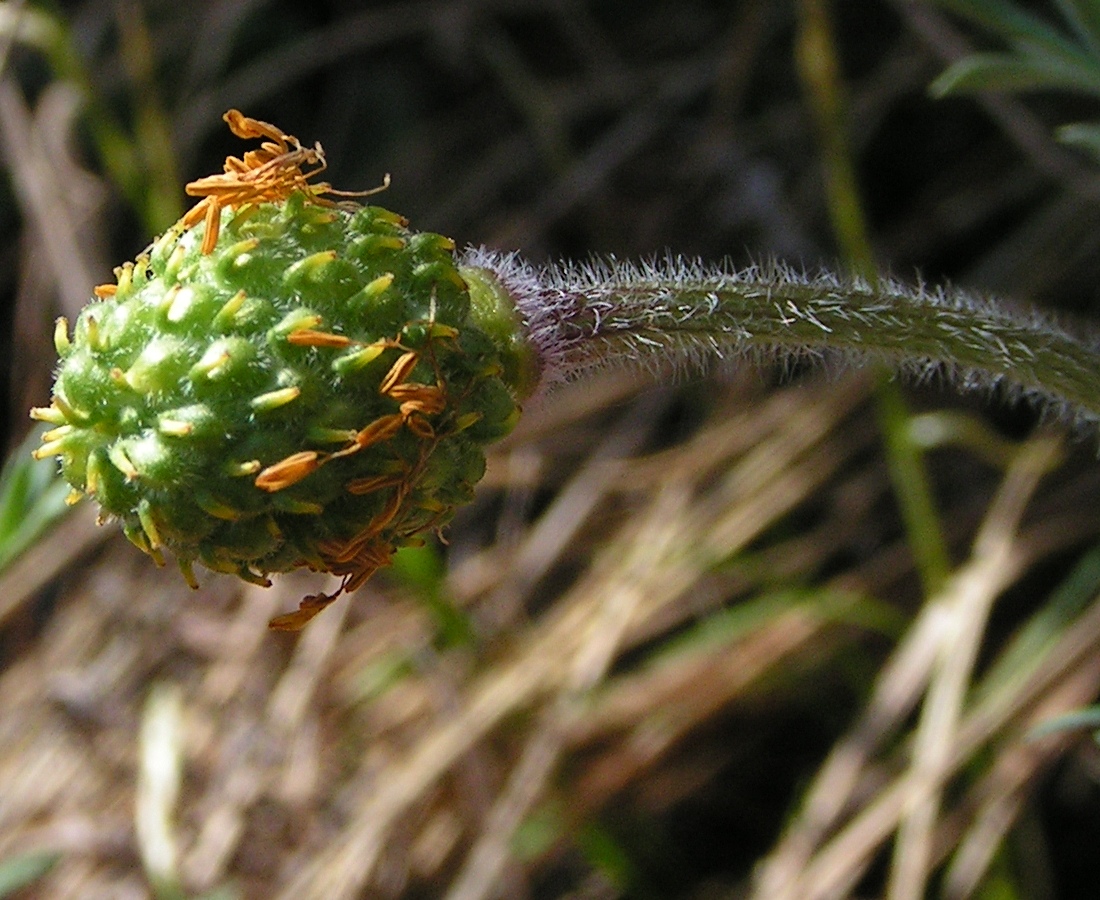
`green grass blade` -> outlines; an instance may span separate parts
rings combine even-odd
[[[451,601],[445,590],[445,566],[438,550],[429,544],[421,547],[403,547],[395,554],[389,572],[392,578],[410,590],[423,605],[432,617],[436,625],[439,645],[443,648],[459,646],[472,646],[476,639],[473,625],[467,614]]]
[[[1056,643],[1065,631],[1100,591],[1100,546],[1084,556],[1072,571],[1052,593],[1046,602],[1017,633],[987,671],[975,693],[975,700],[979,701],[995,691],[1017,683],[1028,676]]]
[[[1038,726],[1029,733],[1029,738],[1038,739],[1056,733],[1069,730],[1100,729],[1100,706],[1094,706],[1058,716],[1045,722]]]
[[[1100,123],[1073,123],[1057,129],[1056,134],[1058,140],[1067,145],[1075,147],[1090,154],[1096,162],[1100,162]]]
[[[51,466],[42,464],[31,457],[31,450],[40,443],[41,430],[35,429],[14,452],[0,471],[0,571],[31,544],[51,525],[63,516],[69,508],[65,501],[70,489]]]
[[[1058,30],[1042,18],[1028,12],[1017,5],[1003,0],[936,0],[937,5],[970,21],[1011,44],[1022,44],[1034,47],[1041,47],[1057,55],[1068,54],[1081,57],[1081,50]]]
[[[983,91],[998,91],[1013,92],[1051,89],[1076,91],[1100,97],[1100,69],[1078,65],[1074,61],[1037,52],[1025,54],[992,53],[974,54],[953,64],[932,83],[931,90],[934,95],[941,97],[951,93],[971,93]]]
[[[30,885],[50,871],[60,858],[60,854],[52,852],[34,852],[12,857],[0,862],[0,898],[5,898]]]
[[[1094,54],[1100,54],[1100,4],[1095,0],[1055,0],[1056,4],[1064,17],[1071,25],[1080,38],[1090,47]]]

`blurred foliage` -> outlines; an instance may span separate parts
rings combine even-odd
[[[38,465],[29,455],[41,442],[41,429],[36,429],[11,453],[0,472],[0,572],[4,569],[20,554],[40,538],[46,529],[67,511],[68,486],[47,466]]]
[[[1055,27],[1044,17],[1008,0],[936,0],[940,5],[969,20],[1008,45],[1009,51],[971,54],[955,62],[932,83],[932,92],[938,96],[979,91],[1028,92],[1050,90],[1074,92],[1100,100],[1100,5],[1092,0],[1058,0],[1057,7],[1064,21],[1063,28]],[[1056,133],[1061,141],[1087,151],[1100,162],[1100,123],[1079,122],[1060,126]]]
[[[48,872],[58,861],[59,855],[52,853],[30,853],[10,858],[0,861],[0,899],[14,896],[22,889],[32,884]]]
[[[50,69],[45,77],[78,90],[82,101],[82,119],[107,175],[130,203],[147,231],[157,234],[177,219],[182,211],[179,176],[175,159],[170,125],[158,98],[159,92],[151,65],[156,58],[144,18],[145,12],[140,3],[118,3],[116,20],[121,58],[128,84],[127,99],[132,107],[132,132],[120,121],[99,84],[88,71],[88,62],[78,46],[75,24],[59,13],[29,4],[17,4],[9,1],[0,6],[0,37],[39,53]]]

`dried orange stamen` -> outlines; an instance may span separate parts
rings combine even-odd
[[[330,206],[335,204],[322,195],[367,196],[389,187],[388,174],[379,188],[361,192],[338,191],[326,182],[311,184],[311,180],[325,170],[327,163],[319,141],[311,148],[304,147],[296,137],[286,134],[274,125],[246,116],[232,108],[223,117],[234,135],[243,139],[267,138],[258,149],[246,152],[242,158],[227,157],[223,173],[199,178],[186,186],[186,194],[203,198],[182,217],[181,224],[186,230],[204,221],[206,228],[202,245],[202,254],[212,253],[219,233],[221,210],[225,208],[237,209],[250,203],[284,201],[297,191],[319,205]]]

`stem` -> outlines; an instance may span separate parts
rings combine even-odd
[[[716,363],[733,362],[745,357],[788,361],[820,357],[858,364],[876,360],[919,380],[942,378],[960,390],[1007,390],[1013,395],[1039,399],[1061,415],[1083,423],[1100,420],[1100,349],[1095,341],[1076,336],[1038,313],[1014,311],[999,303],[950,290],[908,286],[888,279],[874,284],[857,278],[847,280],[828,274],[808,277],[780,264],[735,271],[671,258],[638,265],[613,260],[534,267],[518,257],[475,248],[467,252],[463,263],[510,295],[541,367],[543,383],[572,379],[592,369],[625,364],[662,372],[701,372]]]

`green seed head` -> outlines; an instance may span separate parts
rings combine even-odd
[[[518,416],[513,348],[496,325],[485,328],[471,312],[469,290],[454,264],[452,241],[437,234],[410,232],[401,216],[377,207],[320,204],[315,193],[295,190],[285,198],[221,209],[197,227],[178,226],[158,239],[146,254],[117,270],[118,281],[82,312],[70,334],[63,324],[55,337],[60,359],[51,407],[34,413],[55,425],[37,456],[58,456],[63,474],[77,492],[93,497],[138,547],[159,559],[164,549],[175,555],[189,581],[194,562],[253,581],[302,566],[335,573],[351,590],[424,531],[440,527],[468,500],[485,467],[484,445],[507,434]],[[306,612],[281,624],[292,627],[308,619]],[[211,249],[206,232],[213,227],[219,233]]]

